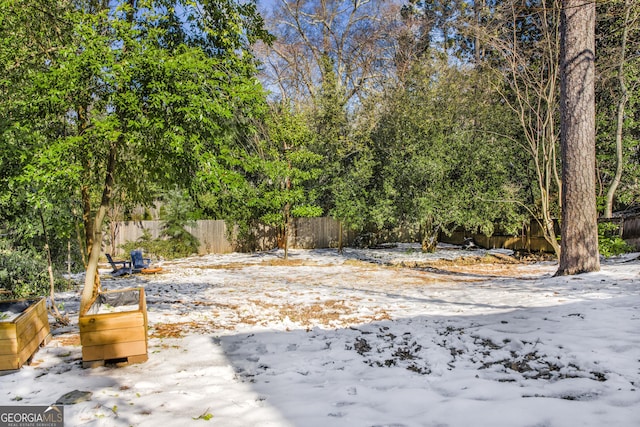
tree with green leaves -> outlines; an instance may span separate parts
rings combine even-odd
[[[58,44],[26,71],[18,66],[14,73],[28,73],[29,79],[6,107],[12,118],[3,123],[2,134],[20,134],[21,140],[35,142],[27,151],[33,156],[19,174],[26,179],[69,191],[69,197],[81,200],[85,233],[89,255],[80,312],[85,311],[99,288],[97,272],[104,220],[115,192],[124,192],[133,203],[149,203],[155,196],[151,190],[159,187],[188,186],[207,169],[207,161],[215,161],[218,172],[237,162],[236,158],[245,151],[242,138],[248,131],[248,118],[260,114],[264,99],[262,88],[255,78],[255,64],[248,49],[256,39],[265,36],[254,4],[240,5],[233,0],[210,2],[131,0],[128,1],[80,4],[53,18],[64,27]],[[10,2],[7,13],[12,14],[17,3]],[[23,31],[29,35],[28,22],[23,22]],[[12,63],[10,55],[3,60]]]
[[[163,204],[160,210],[160,217],[162,221],[162,229],[159,241],[156,242],[156,246],[162,254],[173,258],[189,256],[198,253],[200,243],[198,239],[186,229],[186,227],[195,225],[195,217],[197,210],[192,200],[187,191],[172,190],[164,193],[162,200]]]
[[[431,63],[415,64],[413,70],[403,83],[389,91],[384,97],[373,102],[377,112],[377,120],[369,135],[372,159],[371,181],[365,187],[369,204],[369,221],[379,229],[407,226],[420,227],[424,251],[435,251],[439,231],[449,233],[457,226],[478,230],[488,235],[492,234],[496,222],[513,231],[521,224],[522,218],[513,199],[517,198],[519,189],[514,178],[519,174],[511,167],[509,136],[494,132],[495,126],[509,117],[508,111],[491,101],[491,93],[484,94],[482,103],[472,88],[482,78],[473,71],[450,65],[445,56],[435,54]]]
[[[59,313],[54,301],[54,291],[63,282],[54,275],[54,256],[65,252],[73,227],[70,218],[70,208],[74,203],[63,192],[50,186],[46,182],[26,179],[25,170],[40,167],[32,162],[36,152],[47,141],[43,124],[19,120],[21,112],[29,109],[28,101],[22,96],[32,84],[32,76],[45,68],[47,61],[55,55],[59,45],[67,40],[66,35],[67,23],[57,20],[56,16],[63,15],[70,7],[68,3],[50,1],[38,2],[27,0],[8,0],[0,2],[0,95],[4,101],[0,104],[0,138],[2,145],[0,152],[0,231],[8,245],[0,256],[7,264],[8,278],[13,277],[24,284],[7,284],[14,297],[27,297],[31,291],[42,296],[46,282],[50,297],[50,312],[60,321],[65,322],[66,318]],[[34,271],[28,272],[21,269],[19,259],[33,256],[33,261],[29,261]],[[39,275],[48,280],[39,280]]]
[[[309,183],[318,179],[322,172],[320,168],[322,157],[308,149],[314,139],[314,135],[302,114],[294,114],[285,106],[281,105],[273,108],[268,120],[268,129],[261,142],[260,151],[262,153],[261,174],[258,184],[259,204],[259,218],[262,223],[277,227],[280,231],[280,243],[285,251],[285,259],[288,258],[289,234],[292,217],[316,217],[322,215],[322,208],[316,203],[317,195],[314,189],[309,188]]]
[[[309,115],[310,125],[316,135],[310,147],[312,151],[321,156],[323,160],[322,168],[323,172],[316,184],[316,188],[320,195],[320,203],[325,211],[331,211],[334,206],[332,188],[334,184],[344,171],[345,162],[353,148],[348,137],[349,133],[349,122],[346,110],[347,100],[342,86],[334,70],[334,62],[329,56],[325,55],[322,60],[322,64],[324,77],[318,95],[314,100],[314,107]]]
[[[331,184],[332,207],[329,214],[339,222],[338,250],[342,252],[343,246],[342,235],[345,227],[351,230],[362,231],[370,224],[370,212],[372,204],[372,188],[375,180],[373,175],[376,162],[369,143],[368,128],[363,126],[353,140],[363,143],[358,150],[352,152],[350,156],[345,159],[347,164],[340,176],[336,177]]]

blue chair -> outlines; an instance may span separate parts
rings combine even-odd
[[[144,269],[149,268],[151,262],[150,258],[143,258],[142,250],[135,250],[130,252],[131,258],[131,266],[133,273],[137,273]]]
[[[114,261],[111,256],[107,252],[106,257],[112,268],[111,274],[114,276],[120,276],[126,274],[132,274],[132,263],[129,261]]]

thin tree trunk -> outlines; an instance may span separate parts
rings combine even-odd
[[[81,193],[82,213],[82,220],[84,227],[85,252],[83,255],[83,262],[88,256],[92,246],[94,234],[92,218],[92,209],[90,185],[91,179],[91,166],[86,158],[82,163],[83,171],[82,177],[83,181],[80,189]],[[78,134],[83,135],[88,127],[87,107],[82,105],[77,107],[78,115]],[[84,149],[89,150],[88,144],[85,144]],[[88,262],[85,262],[85,269]]]
[[[55,278],[53,273],[51,252],[50,249],[48,233],[47,232],[44,217],[40,208],[38,211],[42,226],[45,243],[44,247],[46,254],[47,258],[48,272],[50,284],[50,302],[51,304],[50,311],[54,318],[61,324],[66,325],[69,323],[69,319],[65,316],[61,315],[55,302]]]
[[[508,94],[500,90],[507,105],[518,115],[518,119],[523,130],[526,143],[524,147],[531,157],[540,200],[540,210],[536,218],[542,229],[545,240],[552,246],[556,255],[560,257],[560,245],[557,240],[554,225],[556,205],[561,205],[561,188],[557,188],[559,181],[556,164],[556,151],[557,137],[554,122],[557,109],[558,47],[559,18],[557,13],[560,0],[555,0],[549,4],[543,2],[540,8],[531,13],[539,14],[540,22],[539,30],[542,38],[532,51],[521,43],[518,23],[522,17],[516,2],[507,2],[505,7],[509,9],[510,19],[507,26],[510,30],[510,40],[505,44],[499,43],[493,46],[501,50],[508,63],[505,76],[511,89]],[[534,54],[540,56],[542,74],[532,73],[526,58]],[[532,200],[536,201],[537,195],[533,195]]]
[[[80,315],[84,315],[89,308],[94,298],[100,290],[100,282],[98,272],[98,263],[101,252],[102,234],[102,228],[110,203],[112,195],[114,183],[114,175],[117,158],[117,150],[118,142],[111,143],[107,165],[105,181],[100,205],[96,213],[92,226],[94,233],[92,237],[92,244],[89,250],[89,257],[86,270],[84,287],[82,292],[80,304]]]
[[[615,139],[616,143],[616,169],[614,177],[607,191],[605,204],[604,215],[605,218],[611,218],[613,213],[613,205],[614,197],[621,180],[623,169],[623,143],[622,139],[625,110],[629,96],[624,73],[624,67],[626,59],[626,47],[628,36],[628,25],[631,7],[631,0],[625,0],[625,14],[621,44],[621,48],[620,61],[618,65],[618,80],[621,93],[618,101],[617,110]]]
[[[71,253],[71,238],[68,238],[67,251],[67,266],[68,282],[69,288],[71,285],[71,264],[72,260]]]
[[[561,135],[563,186],[560,263],[556,275],[570,275],[599,270],[600,266],[598,249],[595,171],[595,2],[586,2],[582,0],[563,0],[561,27],[561,109]]]
[[[99,277],[96,273],[97,269],[97,259],[94,272],[90,273],[91,269],[90,267],[92,252],[95,245],[96,232],[102,230],[97,230],[94,218],[92,218],[92,208],[90,184],[92,172],[92,168],[89,161],[86,157],[83,163],[83,184],[81,185],[82,217],[85,235],[85,244],[86,252],[83,256],[83,262],[86,258],[85,269],[87,273],[85,277],[85,284],[87,277],[91,277],[94,282],[91,286],[92,289],[100,287]],[[88,107],[81,105],[77,107],[78,115],[78,134],[83,135],[86,131],[89,125],[88,112]],[[88,143],[85,143],[84,149],[89,150],[91,149]],[[101,242],[101,235],[97,245],[99,249]],[[81,295],[81,311],[83,307],[83,298]],[[98,256],[100,252],[98,249]]]
[[[118,148],[124,146],[126,131],[126,120],[120,116],[120,112],[116,110],[115,114],[119,117],[120,123],[123,127],[117,139],[110,142],[100,205],[96,213],[93,221],[86,222],[91,228],[91,244],[87,244],[89,252],[88,260],[86,270],[84,287],[82,291],[80,303],[80,315],[85,315],[96,297],[100,291],[101,286],[98,271],[98,265],[101,251],[103,236],[103,225],[110,206],[115,183],[115,173],[117,161]],[[129,8],[126,13],[128,23],[133,23],[135,0],[128,0]],[[128,50],[126,41],[121,51],[124,53]],[[106,1],[101,5],[103,10],[108,6],[108,2]],[[118,91],[127,90],[119,86]]]
[[[111,206],[108,215],[110,219],[109,224],[110,241],[111,247],[110,252],[113,256],[117,251],[116,240],[119,233],[119,224],[117,220],[121,215],[121,209],[118,207]]]
[[[288,215],[286,221],[285,219],[284,232],[284,259],[286,260],[288,259],[289,239],[289,222]]]
[[[86,239],[83,240],[82,235],[82,231],[81,233],[79,222],[76,221],[76,238],[77,238],[83,266],[86,269],[88,261],[87,260],[87,256]]]
[[[485,2],[487,0],[474,0],[474,7],[475,23],[479,28],[482,24],[482,14],[484,9],[486,5]],[[483,57],[483,49],[481,49],[480,38],[477,32],[474,35],[474,59],[476,65],[480,65],[481,61]]]
[[[433,217],[428,217],[423,225],[424,229],[422,239],[422,252],[428,253],[432,253],[436,251],[437,245],[437,239],[440,226],[434,228],[433,223]]]

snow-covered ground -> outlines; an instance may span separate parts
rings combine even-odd
[[[467,258],[486,254],[444,247],[435,255],[424,255],[413,244],[378,250],[348,250],[341,256],[334,250],[293,250],[286,262],[281,251],[253,254],[210,255],[161,263],[163,274],[111,278],[104,269],[103,288],[145,287],[149,318],[149,361],[123,367],[82,368],[77,323],[78,291],[57,296],[73,319],[73,325],[53,330],[54,340],[37,352],[31,365],[0,378],[0,405],[49,405],[73,390],[92,392],[88,400],[65,407],[66,426],[299,426],[303,427],[436,426],[555,426],[640,426],[640,262],[635,255],[603,262],[601,272],[554,279],[556,263],[473,263]]]

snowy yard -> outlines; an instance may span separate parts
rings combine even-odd
[[[289,261],[282,260],[282,252],[201,256],[161,263],[163,274],[112,278],[103,270],[103,288],[145,287],[149,318],[149,361],[137,365],[83,369],[77,328],[78,292],[58,295],[73,319],[72,326],[53,330],[54,339],[37,353],[31,365],[0,378],[0,405],[49,405],[73,390],[92,392],[88,400],[64,407],[67,426],[298,426],[302,427],[437,426],[513,427],[520,426],[640,426],[640,262],[630,257],[603,262],[602,272],[554,279],[556,263],[477,263],[457,257],[484,256],[484,251],[459,251],[446,246],[435,255],[424,255],[408,244],[394,249],[374,250],[348,249],[342,257],[333,250],[293,250]]]

